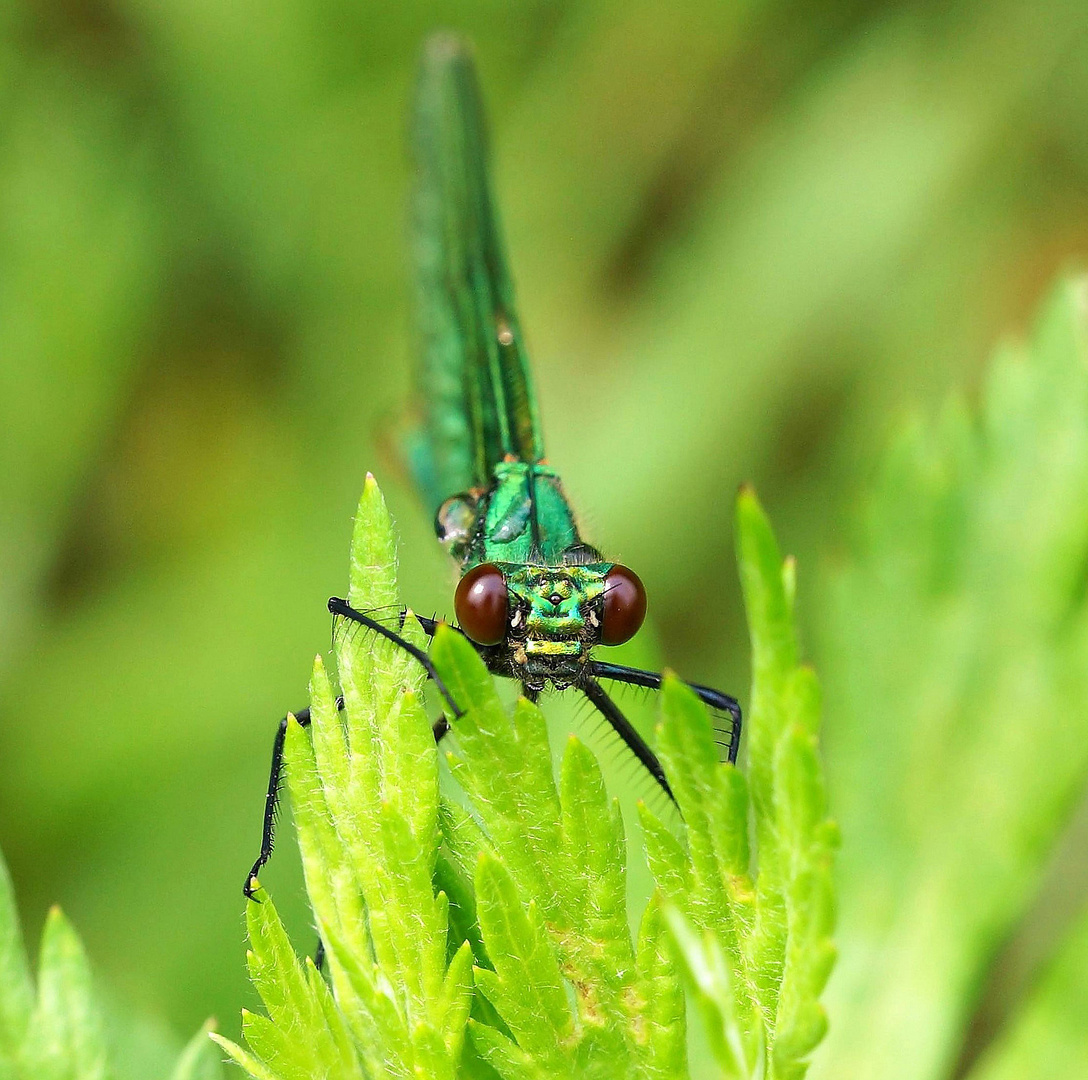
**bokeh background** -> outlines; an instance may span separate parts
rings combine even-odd
[[[549,444],[594,543],[639,569],[651,592],[654,629],[664,660],[698,681],[746,688],[747,653],[731,546],[732,495],[740,480],[754,481],[786,548],[799,557],[801,618],[816,665],[824,664],[823,607],[888,440],[912,417],[934,417],[951,389],[976,396],[994,343],[1024,331],[1056,276],[1088,248],[1088,6],[1074,2],[887,0],[689,2],[364,3],[341,0],[19,0],[0,6],[0,828],[31,939],[54,900],[73,918],[118,1009],[178,1038],[213,1013],[230,1033],[245,1002],[241,882],[254,855],[271,738],[279,715],[302,704],[312,656],[330,643],[325,598],[343,587],[351,516],[367,469],[377,473],[403,534],[402,583],[414,607],[448,611],[452,576],[396,453],[410,402],[412,341],[407,254],[407,122],[415,57],[428,30],[453,26],[474,38],[492,120],[495,173]],[[957,1017],[914,1073],[897,1053],[898,1076],[960,1075],[1031,993],[1058,947],[1035,928],[1071,925],[1086,896],[1082,848],[1074,843],[1077,772],[1043,846],[1066,835],[1064,861],[1027,882],[1020,907],[990,929],[991,945],[953,978]],[[831,999],[840,1055],[873,957],[851,939],[851,894],[844,897],[843,970]],[[299,879],[288,851],[267,875],[308,945]],[[826,750],[833,783],[868,774],[858,746],[837,770],[834,662]],[[864,878],[865,852],[850,854],[850,824],[867,820],[863,798],[842,788],[846,874]],[[871,740],[886,740],[888,719],[871,700]],[[904,1025],[932,1003],[904,1001]]]

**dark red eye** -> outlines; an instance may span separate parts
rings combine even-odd
[[[454,606],[459,625],[471,640],[478,644],[487,646],[499,644],[506,635],[509,599],[506,584],[502,573],[493,563],[481,563],[462,576],[455,593]]]
[[[619,645],[631,639],[639,629],[644,621],[647,605],[646,592],[640,579],[632,570],[620,564],[614,564],[606,576],[603,597],[603,614],[601,634],[601,643],[607,645]]]

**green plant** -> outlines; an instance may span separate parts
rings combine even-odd
[[[432,646],[433,661],[465,715],[455,721],[449,767],[467,802],[440,795],[438,755],[421,701],[422,671],[393,647],[372,635],[343,635],[336,646],[343,719],[321,659],[315,661],[311,690],[312,736],[292,722],[286,742],[287,775],[308,890],[328,959],[329,985],[310,962],[297,959],[267,893],[249,905],[250,969],[269,1015],[244,1014],[245,1049],[221,1038],[221,1045],[257,1080],[300,1080],[314,1076],[501,1076],[510,1080],[555,1076],[687,1077],[687,1042],[681,968],[689,971],[724,1077],[798,1078],[825,1025],[818,998],[830,969],[832,827],[826,819],[823,784],[815,748],[819,696],[811,670],[798,666],[793,626],[794,567],[780,559],[768,524],[751,492],[742,492],[737,507],[738,548],[753,637],[754,681],[749,729],[752,815],[760,859],[757,875],[748,843],[748,785],[737,768],[720,764],[706,710],[682,683],[670,676],[663,691],[659,747],[685,823],[675,833],[644,807],[643,821],[657,885],[632,942],[626,893],[626,841],[619,805],[608,797],[596,758],[572,735],[556,781],[542,712],[526,699],[507,709],[475,651],[461,635],[441,627]],[[396,554],[391,521],[374,480],[367,478],[353,536],[349,601],[359,608],[396,604]],[[704,956],[714,957],[715,986],[701,978]]]
[[[1025,930],[1041,957],[1055,955],[1036,991],[1031,970],[999,1000],[994,1042],[977,1075],[1078,1077],[1088,1068],[1084,1023],[1083,935],[1054,941],[1054,933],[1077,914],[1073,902],[1032,909],[1088,774],[1085,720],[1088,697],[1088,577],[1088,283],[1082,278],[1059,282],[1026,338],[1000,347],[973,403],[954,397],[936,421],[906,424],[881,462],[847,560],[835,567],[820,606],[818,651],[835,728],[829,738],[836,811],[846,837],[839,865],[841,962],[829,994],[836,1021],[813,1077],[878,1076],[886,1080],[938,1080],[967,1065],[980,1048],[972,1034],[972,1011],[982,985],[1003,967],[1003,946]],[[1048,1073],[1039,1055],[1049,1041],[1063,1060]]]
[[[992,338],[1019,323],[1040,287],[1072,251],[1083,255],[1088,161],[1088,6],[1078,1],[973,0],[950,4],[694,0],[673,4],[460,1],[201,3],[179,0],[17,0],[0,5],[0,221],[0,840],[18,867],[20,893],[36,908],[63,886],[80,903],[79,930],[95,947],[95,974],[176,1023],[209,1010],[233,1019],[241,997],[236,873],[251,861],[267,724],[301,703],[305,664],[324,641],[323,593],[344,574],[346,504],[359,496],[359,462],[379,460],[408,381],[405,105],[420,40],[441,16],[476,41],[493,111],[494,157],[555,456],[599,536],[655,584],[653,606],[678,671],[734,687],[745,654],[723,563],[731,487],[752,475],[802,568],[801,623],[827,693],[829,779],[850,761],[866,788],[832,787],[832,805],[854,849],[842,897],[841,969],[872,970],[887,924],[847,931],[878,886],[882,905],[901,844],[861,841],[901,785],[884,773],[888,727],[902,719],[875,701],[857,705],[867,737],[838,738],[845,696],[832,687],[822,567],[843,557],[846,513],[904,402],[931,402],[952,385],[975,387]],[[381,485],[412,545],[401,553],[405,593],[440,607],[445,568],[428,544],[428,516],[391,470]],[[837,1080],[854,1061],[848,1040],[873,1041],[869,1017],[843,1022],[872,992],[850,980],[819,1056]],[[941,1075],[914,1009],[891,1056],[920,1080]],[[954,1055],[980,966],[972,960],[950,1038]],[[145,883],[168,850],[172,906]],[[925,673],[912,668],[891,692],[904,695]],[[290,882],[267,877],[282,912]],[[960,799],[944,817],[987,812]]]
[[[102,1008],[94,993],[88,961],[77,934],[59,909],[54,907],[48,915],[42,937],[36,989],[31,974],[22,939],[11,881],[4,861],[0,857],[0,1079],[5,1080],[109,1080],[117,1074],[111,1062]],[[207,1037],[207,1025],[188,1043],[169,1080],[218,1080],[222,1072]]]
[[[805,1075],[808,1055],[824,1035],[827,1022],[819,999],[835,958],[829,935],[835,920],[831,861],[838,835],[826,815],[826,796],[816,745],[820,708],[819,688],[813,670],[798,663],[794,618],[795,568],[792,559],[783,564],[767,520],[751,492],[742,492],[737,503],[738,553],[753,649],[753,683],[747,781],[739,771],[716,765],[704,711],[678,681],[667,688],[659,747],[686,825],[686,849],[644,808],[643,819],[650,859],[660,891],[681,912],[671,920],[705,1017],[717,1057],[727,1076],[793,1078]],[[748,836],[749,800],[752,804],[759,870],[755,874]]]

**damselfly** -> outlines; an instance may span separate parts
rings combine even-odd
[[[635,571],[609,560],[582,538],[556,471],[545,459],[539,417],[487,174],[488,150],[479,92],[470,52],[458,39],[444,34],[431,40],[425,50],[416,97],[414,140],[417,174],[413,213],[418,315],[423,345],[419,380],[425,423],[415,467],[424,493],[436,507],[435,532],[462,569],[453,603],[458,625],[494,674],[517,681],[531,700],[547,688],[581,692],[604,717],[637,760],[670,798],[672,794],[660,762],[605,688],[608,683],[660,689],[661,674],[596,659],[595,648],[625,643],[639,630],[646,613],[646,592]],[[460,713],[424,652],[401,637],[404,613],[361,612],[335,597],[328,604],[334,616],[381,635],[413,654],[435,681],[449,711],[435,723],[435,738],[441,740]],[[742,714],[735,698],[709,687],[691,684],[716,719],[727,759],[737,759]],[[260,855],[247,878],[246,894],[271,853],[286,724],[282,721],[275,740]],[[433,635],[438,621],[419,619],[426,634]],[[305,725],[310,717],[305,709],[295,716]]]

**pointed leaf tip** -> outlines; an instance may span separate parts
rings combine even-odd
[[[220,1060],[215,1051],[215,1043],[217,1020],[213,1017],[207,1019],[185,1047],[169,1080],[218,1080],[222,1077]]]
[[[796,665],[796,640],[793,625],[793,598],[796,587],[796,570],[783,559],[769,519],[753,493],[738,498],[735,519],[737,559],[753,651],[753,663],[758,683],[765,681],[769,666],[775,665],[780,673]]]
[[[356,511],[351,546],[348,599],[350,604],[360,610],[377,607],[394,606],[397,602],[396,575],[397,552],[392,519],[380,489],[374,477],[368,474]]]
[[[36,1052],[41,1052],[41,1043],[50,1048],[61,1047],[72,1076],[103,1077],[106,1072],[106,1052],[100,1015],[93,992],[90,967],[79,937],[59,907],[55,905],[49,910],[42,936],[39,960],[38,1009],[32,1043],[40,1043]]]
[[[739,540],[748,538],[765,542],[769,539],[774,544],[774,538],[769,519],[753,487],[743,484],[738,493],[735,505],[735,526]],[[781,563],[781,557],[776,562]]]
[[[491,677],[476,650],[465,636],[444,623],[440,623],[433,639],[431,657],[446,685],[462,710],[478,702],[478,696],[491,682]]]
[[[366,508],[372,508],[380,512],[385,510],[385,501],[380,487],[373,473],[367,472],[359,502],[358,512],[362,512]]]

